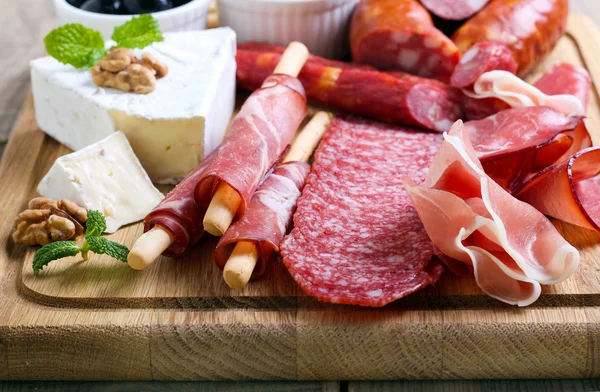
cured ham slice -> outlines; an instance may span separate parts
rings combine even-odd
[[[597,199],[600,194],[600,147],[592,147],[577,153],[561,164],[549,167],[530,180],[516,196],[520,199],[530,204],[543,213],[578,226],[600,231],[600,204]]]
[[[257,278],[263,274],[273,252],[277,253],[284,236],[291,221],[292,215],[310,169],[310,165],[303,162],[290,162],[278,166],[275,170],[255,192],[248,206],[248,213],[230,227],[226,233],[222,236],[216,248],[215,255],[215,261],[219,267],[223,269],[236,244],[240,242],[253,242],[258,248],[259,258],[251,278]]]
[[[537,89],[546,94],[551,95],[569,94],[578,98],[582,103],[584,110],[584,115],[588,105],[589,99],[589,93],[591,86],[591,78],[587,70],[582,67],[564,63],[556,65],[543,75],[534,85]]]
[[[313,165],[293,218],[294,228],[282,245],[283,262],[292,276],[307,294],[326,302],[367,306],[382,306],[436,282],[444,269],[436,258],[432,260],[434,249],[402,185],[402,177],[410,174],[422,180],[441,140],[441,135],[433,133],[415,132],[407,128],[396,127],[355,118],[337,117],[333,121],[316,152]]]
[[[566,115],[583,115],[585,112],[583,104],[577,97],[568,94],[552,95],[548,95],[509,72],[497,70],[484,73],[478,78],[471,89],[464,89],[463,92],[468,96],[479,99],[490,98],[495,98],[504,101],[511,107],[546,106]]]
[[[195,199],[198,205],[207,207],[218,184],[224,182],[236,191],[242,199],[237,213],[238,217],[243,216],[252,195],[264,177],[278,162],[306,114],[306,98],[304,90],[299,80],[289,75],[276,74],[266,78],[260,89],[255,91],[246,101],[233,121],[229,132],[223,142],[215,152],[198,183],[195,193]],[[285,101],[285,105],[279,104]]]
[[[508,109],[482,120],[468,122],[464,124],[465,131],[472,143],[477,157],[481,162],[486,173],[505,189],[512,191],[519,187],[524,179],[532,173],[534,174],[553,164],[572,149],[591,143],[580,116],[566,116],[545,106]],[[580,124],[583,129],[576,129]]]
[[[419,185],[408,177],[405,181],[406,189],[429,236],[439,250],[448,257],[472,266],[475,279],[479,287],[490,296],[509,304],[526,306],[536,301],[541,293],[541,284],[553,284],[568,279],[579,265],[579,252],[565,241],[548,219],[533,207],[514,198],[486,175],[467,136],[462,122],[458,121],[444,137],[444,141],[429,169],[424,183]]]

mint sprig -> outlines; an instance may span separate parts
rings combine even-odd
[[[75,241],[61,241],[48,244],[39,249],[35,254],[32,267],[35,275],[38,275],[41,270],[51,262],[62,258],[75,256],[81,252],[83,260],[87,260],[89,251],[98,254],[106,254],[123,262],[127,262],[127,257],[129,253],[129,249],[125,246],[116,242],[107,239],[100,236],[107,228],[105,217],[98,211],[90,210],[88,213],[88,218],[86,223],[85,240],[80,248]]]
[[[159,42],[163,41],[163,36],[157,21],[152,15],[146,14],[134,17],[128,22],[121,26],[115,27],[112,39],[117,43],[118,47],[125,48],[143,48],[155,42]]]
[[[105,42],[100,32],[86,27],[80,24],[67,24],[53,30],[43,39],[48,54],[64,64],[69,64],[77,68],[89,68],[93,66],[103,57],[107,54]],[[163,36],[157,21],[152,15],[145,14],[134,18],[122,25],[115,28],[112,38],[118,47],[127,48],[143,48],[155,42],[163,41]]]
[[[77,68],[85,68],[90,67],[97,63],[106,53],[104,40],[100,32],[87,28],[80,24],[67,24],[53,30],[44,38],[44,43],[48,54],[64,64],[70,64]]]

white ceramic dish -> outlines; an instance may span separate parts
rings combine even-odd
[[[212,0],[193,0],[186,4],[166,11],[157,12],[152,14],[158,21],[163,32],[171,32],[193,30],[201,30],[206,28],[209,5]],[[74,23],[79,23],[101,32],[106,39],[111,38],[115,26],[121,25],[132,18],[133,15],[108,15],[81,10],[71,5],[65,0],[54,0],[55,7],[59,20],[61,24]]]
[[[302,42],[307,46],[311,53],[330,58],[339,58],[348,52],[348,32],[352,14],[359,0],[218,0],[219,17],[221,26],[229,26],[237,32],[238,42],[257,41],[280,45],[285,45],[294,40]]]

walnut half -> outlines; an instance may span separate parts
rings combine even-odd
[[[116,48],[98,62],[91,70],[92,78],[95,84],[101,87],[110,87],[119,89],[128,92],[134,92],[140,94],[147,94],[153,92],[156,87],[156,79],[163,77],[168,73],[168,65],[147,53],[143,55],[142,59],[138,59],[130,49],[120,48]]]
[[[84,230],[82,224],[87,221],[87,210],[68,200],[64,199],[57,201],[50,199],[39,197],[30,201],[28,209],[20,213],[15,220],[13,225],[15,230],[12,236],[13,240],[16,244],[33,245],[45,245],[51,242],[62,241],[73,239],[82,234]]]

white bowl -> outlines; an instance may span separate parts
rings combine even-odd
[[[218,0],[219,18],[221,26],[229,26],[237,32],[238,42],[255,41],[286,46],[290,41],[299,41],[304,43],[313,54],[330,58],[339,58],[347,53],[349,44],[348,32],[352,15],[358,0]]]
[[[158,21],[163,32],[183,31],[192,30],[201,30],[206,28],[209,4],[212,0],[192,0],[187,4],[164,11],[153,13],[152,14]],[[100,31],[107,40],[112,36],[115,27],[121,25],[131,19],[133,15],[109,15],[85,11],[71,5],[65,0],[54,0],[55,7],[59,20],[61,24],[74,23],[79,23],[87,27]]]

